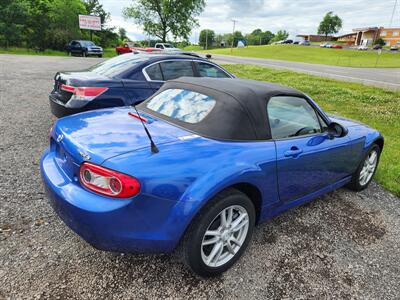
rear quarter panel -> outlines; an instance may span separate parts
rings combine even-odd
[[[165,144],[159,146],[160,153],[152,154],[148,148],[115,157],[104,162],[103,166],[134,176],[141,181],[141,193],[147,197],[177,202],[166,221],[166,225],[175,228],[178,239],[198,211],[219,192],[230,186],[239,183],[248,183],[258,188],[263,199],[262,206],[268,206],[278,202],[276,170],[276,158],[275,143],[270,141],[264,142],[220,142],[198,137],[192,139]]]

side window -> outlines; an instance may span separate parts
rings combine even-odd
[[[191,61],[184,61],[178,60],[176,61],[171,61],[161,62],[160,65],[164,76],[164,80],[169,80],[178,78],[184,76],[193,77],[194,75]]]
[[[161,65],[157,63],[157,64],[152,65],[146,68],[145,71],[151,80],[154,80],[163,81],[163,78],[160,66]]]
[[[228,75],[219,68],[216,67],[210,64],[202,62],[195,62],[196,67],[200,75],[200,77],[204,77],[223,78],[230,78]]]
[[[161,45],[156,45],[156,48],[161,49],[163,49],[163,46]]]
[[[321,132],[321,127],[316,112],[306,100],[302,98],[290,96],[278,96],[270,98],[267,107],[268,116],[271,130],[272,138],[277,139],[306,135]]]

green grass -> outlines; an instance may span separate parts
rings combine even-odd
[[[0,54],[11,54],[28,55],[49,56],[67,56],[67,53],[64,51],[51,50],[39,51],[27,48],[21,48],[11,47],[6,49],[4,48],[0,48]],[[116,53],[115,48],[105,48],[104,51],[103,57],[109,58],[112,57],[116,56]]]
[[[352,67],[400,67],[400,53],[383,52],[380,56],[377,51],[364,51],[340,49],[333,49],[296,45],[267,45],[265,46],[251,46],[244,48],[236,48],[232,49],[232,54],[230,48],[222,48],[205,51],[207,52],[216,54],[235,55],[233,56],[250,57],[272,59],[290,61],[310,63],[341,66]]]
[[[191,45],[190,46],[186,46],[186,47],[182,49],[185,51],[202,51],[203,49],[203,47],[198,45]]]
[[[52,50],[39,51],[31,49],[10,47],[11,48],[4,49],[6,48],[0,48],[0,54],[11,54],[30,55],[36,55],[55,56],[66,56],[66,53],[62,51]]]
[[[400,197],[400,92],[393,92],[373,87],[364,86],[360,84],[343,82],[295,72],[275,70],[261,67],[242,65],[225,65],[224,67],[239,77],[272,82],[292,87],[298,89],[311,96],[326,112],[343,116],[358,120],[368,125],[381,131],[385,138],[385,144],[380,163],[376,176],[376,180],[387,189]]]

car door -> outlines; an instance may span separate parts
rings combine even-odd
[[[287,96],[276,96],[269,99],[267,109],[271,134],[276,146],[277,164],[277,172],[280,200],[284,202],[292,201],[330,185],[349,175],[353,167],[351,156],[353,151],[348,136],[331,138],[326,131],[327,125],[307,99],[299,97]]]
[[[81,43],[76,41],[74,44],[72,50],[73,48],[73,53],[76,54],[82,54],[83,48],[82,44]]]

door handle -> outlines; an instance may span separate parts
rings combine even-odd
[[[294,146],[292,147],[291,148],[291,149],[285,152],[284,151],[284,156],[287,157],[296,157],[302,153],[303,151],[304,150],[297,148],[299,147]]]

